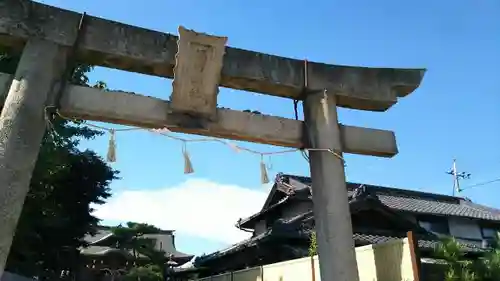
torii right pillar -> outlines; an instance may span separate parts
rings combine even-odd
[[[312,183],[312,195],[314,204],[313,208],[317,241],[321,281],[355,281],[359,280],[354,246],[352,226],[347,193],[344,166],[336,108],[335,95],[325,91],[308,94],[304,101],[304,118],[309,139],[309,147],[317,150],[310,150],[309,154],[310,168]],[[330,149],[330,152],[325,149]]]
[[[305,128],[310,150],[309,155],[312,186],[313,207],[319,258],[321,281],[358,281],[359,279],[353,236],[353,232],[347,192],[344,160],[342,155],[343,145],[341,141],[341,134],[337,114],[337,98],[334,91],[325,90],[315,91],[310,90],[305,94],[303,107]],[[394,95],[392,99],[397,100],[396,90],[374,92],[374,103],[377,99],[376,95],[383,92],[390,95]],[[424,73],[422,69],[420,79],[422,79]],[[372,140],[366,142],[377,142],[376,138]],[[369,101],[368,97],[364,102]]]

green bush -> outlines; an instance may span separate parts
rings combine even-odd
[[[491,249],[487,251],[478,258],[476,259],[470,259],[466,257],[459,243],[452,237],[442,239],[441,243],[435,251],[435,257],[446,261],[446,269],[444,281],[496,281],[500,280],[500,247],[498,242],[500,238],[497,233],[497,237],[494,242]]]

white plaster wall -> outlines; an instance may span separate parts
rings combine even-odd
[[[411,250],[407,239],[403,239],[375,245],[370,245],[356,248],[356,257],[358,265],[359,281],[404,281],[413,279],[413,269],[411,259]],[[321,281],[320,268],[317,256],[291,260],[237,271],[217,276],[214,276],[196,280],[197,281]]]

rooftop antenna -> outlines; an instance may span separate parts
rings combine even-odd
[[[453,163],[451,170],[446,174],[449,174],[453,176],[453,196],[455,196],[455,192],[459,193],[463,190],[460,187],[460,180],[463,179],[470,179],[471,174],[469,173],[464,172],[458,173],[456,162],[456,158],[455,160],[454,158]]]

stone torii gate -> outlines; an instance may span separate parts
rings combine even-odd
[[[0,277],[3,271],[45,130],[45,108],[54,105],[64,116],[148,128],[168,128],[173,131],[296,148],[310,148],[310,163],[318,245],[322,280],[353,281],[358,279],[350,215],[347,198],[342,152],[385,157],[391,157],[398,153],[394,132],[338,124],[336,106],[372,111],[385,111],[419,86],[424,74],[423,69],[399,69],[354,67],[308,62],[224,46],[227,38],[206,35],[179,28],[180,37],[90,16],[83,17],[77,13],[25,0],[2,0],[0,4],[0,45],[6,45],[23,52],[14,78],[4,74],[0,75],[0,93],[8,93],[0,120]],[[171,101],[136,94],[68,85],[62,82],[69,61],[76,58],[80,62],[168,78],[174,78]],[[297,100],[304,101],[304,121],[218,108],[217,101],[218,86],[250,91]],[[76,43],[76,57],[71,57]],[[63,89],[58,100],[59,87]]]

